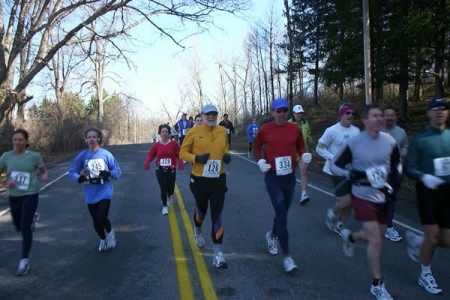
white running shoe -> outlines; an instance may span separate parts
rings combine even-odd
[[[169,211],[168,213],[168,207],[166,206],[165,205],[162,209],[162,214],[164,215],[168,215]]]
[[[117,246],[116,245],[115,233],[113,229],[111,229],[111,232],[106,234],[106,240],[107,250],[113,249]]]
[[[342,229],[341,231],[341,235],[343,243],[343,252],[349,257],[353,257],[354,253],[354,244],[349,241],[349,237],[352,232],[350,230],[346,229]]]
[[[343,223],[339,221],[337,222],[336,223],[333,230],[336,234],[341,235],[341,232],[343,228]]]
[[[99,251],[100,252],[106,252],[108,250],[106,240],[102,239],[101,241],[100,239],[99,249],[98,247]]]
[[[419,262],[420,260],[420,248],[422,244],[424,239],[423,235],[418,235],[411,231],[406,231],[407,249],[407,253],[411,260],[415,262]]]
[[[221,269],[227,269],[228,267],[228,265],[224,257],[222,252],[219,252],[213,259],[213,263],[216,268]]]
[[[370,289],[371,294],[375,296],[377,300],[393,300],[392,296],[387,291],[383,282],[381,282],[376,286],[372,285]]]
[[[200,234],[195,234],[195,228],[194,230],[194,236],[195,242],[198,248],[199,247],[201,250],[205,245],[205,241],[201,232]]]
[[[309,195],[305,192],[303,191],[301,195],[300,201],[300,205],[303,205],[309,202],[310,200]]]
[[[388,239],[393,242],[399,242],[403,239],[402,238],[396,230],[392,227],[391,228],[387,228],[384,236]]]
[[[40,220],[40,214],[36,212],[35,212],[33,217],[33,221],[31,225],[31,230],[34,231],[36,229],[37,225]]]
[[[16,276],[23,276],[27,274],[29,270],[29,266],[28,261],[30,261],[26,258],[20,260],[18,268],[16,272]]]
[[[336,221],[336,216],[330,207],[327,211],[326,220],[326,224],[329,229],[334,232],[334,227],[337,220]]]
[[[442,289],[439,288],[436,282],[436,281],[431,273],[428,273],[419,275],[418,280],[418,284],[422,287],[428,292],[435,295],[438,295],[442,293]]]
[[[283,265],[285,272],[291,272],[296,269],[298,269],[297,264],[296,266],[294,259],[293,261],[292,257],[288,256],[289,257],[285,257],[283,261]]]
[[[277,255],[279,251],[278,248],[278,242],[277,238],[272,238],[271,235],[271,231],[268,231],[266,234],[266,238],[268,250],[271,255]]]

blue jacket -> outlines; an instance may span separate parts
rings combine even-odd
[[[254,140],[256,136],[259,129],[259,125],[257,124],[253,124],[253,123],[247,126],[249,127],[246,128],[247,138],[249,143],[253,143]]]

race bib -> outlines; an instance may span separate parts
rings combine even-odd
[[[183,129],[182,131],[182,135],[185,136],[187,133],[187,129]]]
[[[437,158],[433,160],[434,170],[434,175],[439,176],[446,176],[450,175],[450,157],[446,157],[444,158]]]
[[[87,170],[90,175],[90,177],[93,177],[94,178],[99,176],[100,171],[105,170],[105,164],[104,160],[100,158],[95,158],[97,159],[91,159],[87,161],[86,166]]]
[[[258,130],[258,128],[253,128],[253,137],[256,137]]]
[[[171,160],[171,158],[161,158],[159,162],[160,166],[165,167],[170,167],[172,165]]]
[[[276,173],[278,176],[285,175],[292,173],[292,169],[291,156],[284,156],[282,157],[276,157],[275,160]]]
[[[366,176],[372,187],[379,189],[386,187],[387,179],[387,172],[385,168],[381,166],[377,166],[379,167],[374,167],[366,169]]]
[[[208,160],[206,164],[204,165],[203,170],[203,177],[214,178],[218,178],[220,175],[221,164],[221,160]]]
[[[20,190],[28,190],[30,182],[30,173],[26,172],[16,171],[12,171],[11,174],[12,180],[14,180],[16,185],[14,187]]]

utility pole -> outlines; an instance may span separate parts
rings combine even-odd
[[[370,41],[370,29],[369,6],[369,0],[362,0],[363,12],[363,22],[364,44],[364,61],[365,83],[365,104],[372,104],[372,78],[371,74]]]

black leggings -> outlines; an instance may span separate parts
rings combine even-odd
[[[174,193],[175,182],[176,176],[176,170],[174,169],[166,169],[160,168],[156,170],[156,175],[160,188],[160,194],[163,205],[163,206],[167,206],[167,199],[168,197],[173,195]]]
[[[253,142],[249,142],[249,148],[248,152],[251,152],[252,150],[252,146]]]
[[[28,195],[15,197],[13,196],[9,196],[9,202],[11,213],[12,219],[15,227],[18,231],[22,233],[22,258],[28,258],[31,248],[33,240],[32,232],[31,227],[36,210],[38,205],[39,200],[39,194]]]
[[[108,218],[108,215],[110,207],[111,199],[103,199],[98,202],[91,204],[87,204],[89,212],[93,221],[94,228],[98,235],[101,239],[105,239],[106,235],[105,230],[109,233],[112,229],[111,224]]]
[[[190,186],[191,192],[193,193],[196,203],[197,208],[193,218],[196,227],[200,227],[202,224],[207,212],[208,206],[208,200],[211,207],[211,218],[212,224],[211,233],[213,244],[222,244],[224,229],[222,221],[222,214],[225,198],[225,194],[227,190],[226,181],[226,174],[224,173],[218,178],[208,178],[191,175]]]

